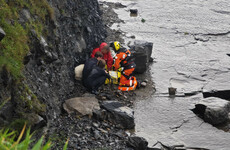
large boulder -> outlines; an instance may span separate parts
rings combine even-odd
[[[0,26],[0,41],[4,38],[6,34],[2,28]]]
[[[141,137],[134,136],[132,137],[128,137],[127,146],[133,148],[135,150],[144,150],[148,149],[148,142],[146,141],[147,140]]]
[[[196,103],[194,110],[193,108],[193,112],[201,116],[204,120],[204,121],[209,123],[213,125],[215,125],[223,123],[228,121],[229,120],[229,116],[228,115],[230,111],[230,102],[226,100],[221,99],[219,98],[212,97],[204,99],[197,104]]]
[[[100,110],[100,107],[98,101],[95,97],[78,97],[74,98],[66,100],[64,104],[63,103],[63,108],[70,114],[75,112],[79,114],[80,115],[85,116],[83,115],[88,115],[92,116],[94,110],[95,111]]]
[[[125,129],[133,129],[135,127],[134,120],[134,111],[130,108],[126,106],[125,107],[122,103],[115,101],[106,101],[104,102],[103,102],[101,107],[108,111],[107,118],[110,121],[116,124],[122,125],[121,126]]]
[[[132,50],[133,55],[135,58],[136,67],[135,72],[138,73],[144,73],[147,69],[148,64],[151,60],[152,51],[153,47],[153,43],[145,41],[136,40],[132,46],[130,46],[131,52]]]

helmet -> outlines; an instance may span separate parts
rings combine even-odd
[[[121,48],[121,46],[120,42],[116,41],[112,44],[112,46],[116,52],[117,51]]]

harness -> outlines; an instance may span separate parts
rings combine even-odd
[[[121,61],[121,66],[125,68],[123,69],[129,69],[137,67],[136,66],[136,64],[134,62],[135,58],[134,57],[130,51],[131,50],[124,49],[126,48],[121,48],[118,53],[122,53],[122,52],[126,54],[127,55],[125,59]]]

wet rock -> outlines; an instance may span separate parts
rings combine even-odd
[[[142,87],[146,87],[147,85],[147,83],[146,82],[142,82],[141,85]]]
[[[96,123],[93,123],[93,125],[96,129],[97,128],[100,126]]]
[[[147,70],[147,66],[150,61],[150,60],[152,53],[153,43],[152,43],[145,41],[136,40],[135,42],[134,40],[134,45],[131,45],[130,48],[132,52],[135,59],[136,67],[135,72],[139,73],[143,73]]]
[[[133,14],[137,15],[138,11],[138,9],[130,9],[130,13]]]
[[[176,93],[177,88],[169,87],[168,89],[169,95],[175,95]]]
[[[4,38],[6,34],[2,28],[0,26],[0,41]]]
[[[215,125],[223,123],[228,121],[229,119],[229,115],[228,117],[230,110],[230,102],[219,98],[211,97],[209,98],[203,99],[202,101],[195,105],[195,107],[192,111],[197,114],[201,116],[204,120],[205,121],[213,125]]]
[[[135,125],[134,122],[134,111],[130,108],[126,106],[125,107],[122,103],[115,101],[106,101],[104,102],[103,102],[101,107],[108,111],[107,117],[109,121],[113,122],[122,126],[123,128],[128,129],[133,129]]]
[[[146,141],[147,140],[141,137],[137,137],[135,136],[133,137],[129,137],[127,143],[128,146],[133,148],[135,150],[147,150],[148,148],[148,142]]]
[[[77,98],[73,98],[65,101],[64,105],[63,103],[63,108],[70,114],[74,112],[78,113],[80,115],[91,115],[94,113],[92,112],[100,109],[100,107],[98,101],[95,97],[75,97]]]

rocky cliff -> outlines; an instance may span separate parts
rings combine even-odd
[[[39,3],[33,0],[17,0],[13,3],[6,0],[1,0],[0,8],[7,11],[3,12],[2,18],[6,21],[1,21],[0,25],[6,33],[6,37],[1,41],[0,50],[1,57],[0,66],[0,104],[5,104],[1,106],[0,113],[0,122],[5,125],[17,118],[25,119],[29,119],[32,124],[40,120],[51,120],[59,115],[61,111],[61,105],[64,99],[79,95],[85,90],[80,84],[74,80],[74,67],[79,64],[84,62],[88,57],[91,50],[104,40],[106,36],[106,32],[100,16],[101,16],[97,0],[47,0],[43,0]],[[21,48],[24,53],[22,59],[18,59],[18,64],[22,64],[20,69],[16,70],[14,66],[7,58],[12,58],[12,60],[17,58],[7,54],[10,39],[14,40],[13,33],[18,31],[16,25],[23,31],[25,31],[24,38],[25,38],[24,47]],[[8,11],[17,15],[10,17],[8,15]],[[16,40],[23,44],[19,36]],[[17,52],[17,46],[14,51]]]

